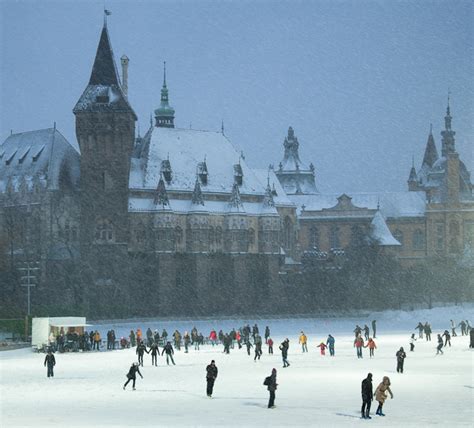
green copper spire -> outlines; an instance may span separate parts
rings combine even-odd
[[[163,85],[161,91],[161,102],[159,108],[155,110],[155,126],[159,127],[163,127],[174,128],[174,118],[175,110],[169,105],[169,101],[168,90],[166,80],[166,62],[164,62]]]

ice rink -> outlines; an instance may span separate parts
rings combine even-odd
[[[473,426],[473,374],[474,350],[470,349],[468,336],[453,338],[452,347],[444,348],[444,355],[436,355],[436,335],[449,328],[449,318],[472,320],[473,306],[464,306],[413,312],[387,312],[351,318],[304,318],[288,320],[211,320],[141,321],[94,324],[104,338],[107,329],[114,328],[119,338],[133,328],[167,330],[170,336],[175,329],[190,331],[194,325],[207,337],[211,328],[228,330],[246,323],[258,323],[262,337],[265,326],[269,324],[275,344],[275,354],[270,357],[264,343],[262,360],[255,362],[243,349],[232,348],[229,355],[222,354],[223,346],[203,346],[199,352],[192,347],[187,355],[183,350],[175,352],[176,366],[166,366],[164,357],[158,357],[158,367],[151,367],[151,356],[145,353],[145,364],[141,369],[144,379],[138,377],[136,391],[122,389],[130,364],[136,360],[135,349],[81,353],[56,354],[55,377],[48,379],[43,364],[45,354],[34,353],[29,349],[0,352],[1,376],[1,427],[87,427],[109,426],[192,427],[229,426],[252,427],[275,426],[296,427],[379,425],[395,427],[419,426]],[[361,382],[368,372],[373,373],[374,390],[384,375],[390,377],[394,399],[385,401],[385,417],[375,416],[376,402],[372,405],[372,420],[360,420]],[[364,359],[357,359],[353,343],[353,326],[369,324],[374,317],[378,319],[375,358],[369,359],[368,349],[364,349]],[[430,321],[433,328],[432,342],[417,340],[415,352],[409,352],[409,337],[418,321]],[[214,358],[219,371],[212,400],[206,397],[205,367]],[[276,408],[267,410],[268,394],[262,380],[277,368]],[[316,345],[326,340],[328,332],[336,338],[336,357],[321,356]],[[278,345],[286,336],[290,339],[289,360],[292,366],[283,369]],[[404,374],[397,374],[395,354],[402,345],[407,352]],[[309,352],[303,354],[297,341],[301,329],[307,334]]]

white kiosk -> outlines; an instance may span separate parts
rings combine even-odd
[[[86,322],[86,317],[41,317],[41,318],[32,318],[32,346],[38,348],[38,349],[49,344],[49,337],[52,332],[56,338],[62,331],[65,335],[69,332],[75,332],[80,335],[84,333],[85,326],[89,326]]]

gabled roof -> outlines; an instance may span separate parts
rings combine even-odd
[[[430,130],[430,133],[427,142],[423,159],[422,165],[426,165],[430,167],[432,167],[434,163],[438,160],[438,154],[432,132]]]
[[[7,186],[11,186],[13,191],[18,191],[21,182],[25,182],[30,190],[35,180],[39,180],[43,186],[50,190],[58,190],[65,179],[75,189],[79,186],[80,172],[80,156],[76,149],[72,146],[56,128],[37,130],[10,135],[0,147],[0,191],[5,191]]]

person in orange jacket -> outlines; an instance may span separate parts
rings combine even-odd
[[[320,348],[320,350],[321,356],[325,356],[325,351],[327,347],[327,345],[323,342],[316,346]]]
[[[369,355],[371,359],[374,355],[374,349],[378,348],[377,347],[374,340],[371,338],[369,338],[367,343],[365,347],[368,347],[369,349]]]
[[[100,333],[96,330],[94,334],[94,345],[93,349],[97,349],[99,352],[100,341],[101,343],[101,338]]]
[[[302,352],[308,352],[307,345],[307,336],[303,333],[305,332],[301,331],[301,334],[299,338],[299,342],[302,346]]]
[[[142,332],[140,328],[138,328],[136,334],[137,344],[140,344],[142,340]]]

